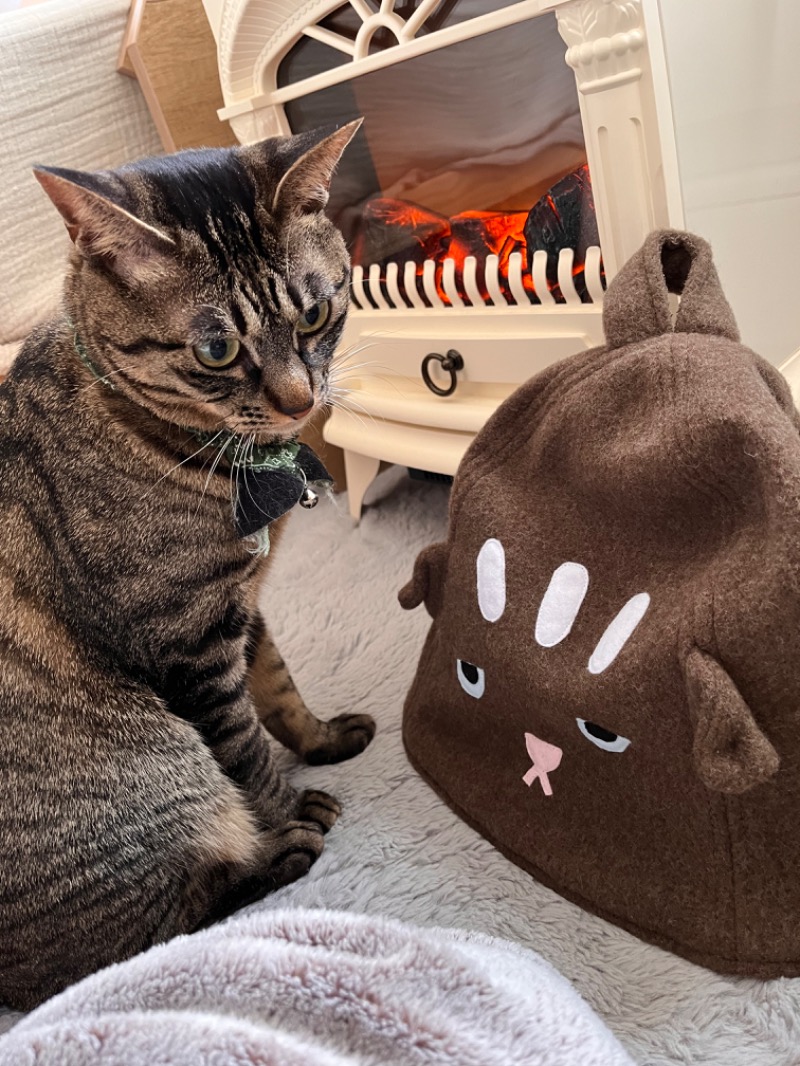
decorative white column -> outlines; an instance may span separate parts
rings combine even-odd
[[[673,162],[665,171],[664,160],[676,159],[666,67],[651,64],[651,54],[663,55],[656,2],[637,0],[545,0],[543,7],[555,9],[560,35],[567,45],[565,60],[575,72],[606,276],[610,279],[638,248],[652,228],[684,225],[677,169]]]

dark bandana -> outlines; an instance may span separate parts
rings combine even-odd
[[[235,512],[236,529],[241,538],[253,536],[287,512],[299,502],[309,486],[325,488],[332,484],[332,478],[319,458],[307,445],[288,441],[274,452],[286,460],[274,465],[265,447],[261,455],[256,451],[251,463],[238,467],[236,477],[239,488]]]

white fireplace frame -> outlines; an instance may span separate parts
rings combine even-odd
[[[318,24],[344,0],[203,0],[218,43],[220,78],[225,106],[220,112],[242,143],[291,132],[283,106],[289,100],[476,35],[553,12],[566,47],[565,60],[575,74],[606,278],[610,280],[653,228],[684,226],[684,219],[666,64],[657,0],[520,0],[496,11],[418,37],[416,32],[440,0],[422,0],[406,22],[395,15],[393,0],[382,0],[377,13],[363,0],[348,0],[363,22],[355,43],[345,41]],[[378,267],[354,271],[354,305],[342,343],[362,363],[368,346],[378,367],[361,369],[352,381],[354,404],[366,422],[335,410],[325,428],[326,439],[344,448],[351,510],[357,518],[364,492],[382,460],[452,474],[473,436],[504,396],[529,376],[564,356],[602,341],[602,294],[593,272],[600,254],[595,250],[587,257],[587,280],[592,302],[582,304],[570,284],[571,252],[562,253],[565,303],[554,303],[542,283],[543,261],[536,259],[531,277],[542,304],[530,304],[516,276],[515,296],[506,300],[493,284],[496,263],[487,260],[485,282],[495,297],[484,303],[459,299],[446,260],[444,279],[450,305],[436,298],[431,274],[420,283],[432,306],[397,295],[396,274],[377,285]],[[350,55],[348,63],[280,89],[276,80],[280,61],[304,34]],[[427,352],[453,348],[463,353],[466,365],[455,396],[436,397],[419,383],[419,363]],[[391,29],[398,43],[370,56],[369,39],[382,26]]]

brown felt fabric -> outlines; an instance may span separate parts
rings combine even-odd
[[[742,345],[704,240],[670,230],[652,234],[608,288],[604,312],[607,346],[574,356],[524,384],[493,416],[468,450],[454,482],[447,542],[426,550],[400,600],[407,608],[424,601],[434,619],[405,708],[404,735],[410,759],[448,802],[513,860],[565,896],[643,937],[717,970],[759,976],[800,975],[800,559],[800,434],[788,387],[776,370]],[[554,573],[567,562],[585,568],[589,584],[568,635],[549,646],[536,640],[537,615]],[[500,618],[487,622],[478,603],[477,557],[490,537],[503,544],[506,602]],[[650,603],[611,663],[593,671],[601,635],[625,605],[646,592]],[[604,750],[580,731],[578,718],[631,743],[622,750]],[[674,327],[667,291],[682,294]],[[457,674],[457,659],[466,662],[466,689]]]

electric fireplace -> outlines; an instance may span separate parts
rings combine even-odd
[[[327,422],[324,437],[344,449],[351,511],[358,518],[364,492],[383,460],[451,475],[472,438],[500,402],[524,380],[556,360],[602,341],[601,316],[605,284],[654,226],[684,225],[657,0],[271,0],[204,0],[217,38],[225,117],[241,142],[363,117],[364,123],[347,151],[334,181],[328,211],[345,234],[353,261],[352,311],[342,343],[348,396]]]

